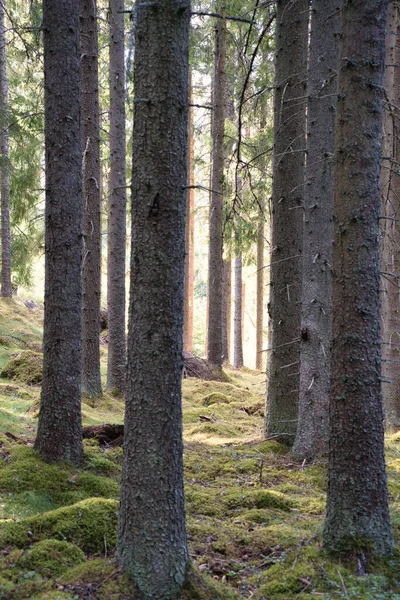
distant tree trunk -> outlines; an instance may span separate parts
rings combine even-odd
[[[100,370],[100,297],[101,275],[101,229],[100,218],[101,206],[99,106],[97,16],[96,0],[81,0],[81,38],[82,106],[83,154],[84,255],[83,278],[83,390],[91,397],[96,397],[102,394]]]
[[[235,285],[234,289],[235,293],[234,301],[235,305],[234,312],[234,351],[233,368],[240,369],[243,365],[243,341],[242,336],[243,330],[242,326],[243,322],[243,310],[242,295],[243,291],[242,282],[242,256],[240,252],[235,259]]]
[[[184,314],[184,350],[190,353],[193,349],[193,311],[194,289],[194,189],[190,187],[187,191],[186,204],[185,265],[185,291]],[[189,107],[188,142],[188,149],[187,158],[188,186],[194,186],[194,120],[193,107]],[[189,78],[189,103],[193,103],[192,74],[190,69]]]
[[[125,299],[126,243],[126,146],[125,113],[124,30],[124,0],[110,0],[109,10],[110,36],[109,58],[110,64],[110,187],[108,241],[108,290],[107,295],[108,303],[108,361],[107,388],[116,390],[122,394],[125,390],[126,368]]]
[[[330,403],[330,442],[327,511],[324,534],[324,544],[327,549],[350,553],[361,561],[369,547],[382,554],[391,552],[393,545],[388,505],[388,493],[385,469],[381,377],[379,295],[380,277],[379,254],[380,176],[382,125],[382,94],[385,59],[385,33],[387,1],[380,0],[370,3],[360,0],[342,3],[342,35],[340,44],[339,89],[336,119],[333,272],[333,312],[332,383]]]
[[[229,362],[230,356],[231,328],[231,310],[232,276],[232,267],[231,260],[225,259],[223,263],[223,295],[222,318],[222,358],[224,362]]]
[[[398,363],[400,359],[400,297],[399,290],[400,260],[399,252],[400,236],[399,222],[400,214],[400,178],[398,168],[400,157],[400,127],[399,123],[400,113],[400,70],[398,66],[400,59],[400,23],[398,2],[389,2],[388,24],[386,38],[386,61],[385,80],[386,104],[384,114],[383,156],[381,178],[382,213],[381,228],[382,233],[381,240],[381,268],[382,272],[381,285],[383,291],[381,309],[382,335],[382,354],[383,362],[382,369],[384,382],[383,391],[386,425],[391,429],[400,429],[400,371]]]
[[[262,354],[263,346],[264,310],[264,265],[265,235],[265,202],[261,200],[258,219],[259,219],[257,231],[257,272],[256,295],[256,369],[261,370],[262,368],[263,358]]]
[[[308,18],[309,0],[301,0],[295,3],[290,0],[278,0],[277,5],[276,29],[274,136],[272,211],[272,238],[270,262],[270,322],[268,364],[265,435],[292,444],[296,433],[298,412],[299,374],[291,368],[298,366],[299,359],[301,282],[302,262],[304,190],[306,80],[308,42]]]
[[[307,142],[307,156],[305,202],[305,224],[303,254],[303,274],[301,318],[300,368],[296,365],[286,371],[287,376],[300,370],[299,417],[297,433],[293,451],[297,458],[311,460],[328,451],[329,429],[330,360],[332,304],[332,269],[333,161],[338,60],[340,29],[340,0],[321,0],[313,4],[308,75]]]
[[[1,239],[2,257],[1,280],[1,295],[4,297],[12,297],[11,271],[11,243],[10,220],[10,192],[9,169],[9,141],[8,118],[8,86],[6,60],[6,40],[5,25],[4,2],[0,2],[0,113],[1,117],[0,128],[0,157],[1,161],[0,174],[1,210]]]
[[[119,532],[119,555],[123,569],[131,575],[145,600],[167,600],[175,598],[184,581],[188,562],[184,507],[181,384],[183,364],[183,342],[185,223],[187,168],[186,152],[188,125],[188,66],[190,3],[179,0],[166,0],[153,8],[146,8],[147,1],[138,3],[134,68],[135,78],[132,190],[132,243],[126,410],[125,420],[124,459]]]
[[[43,13],[45,90],[46,207],[45,212],[45,300],[43,349],[44,353],[43,378],[38,429],[35,445],[43,459],[50,461],[62,460],[77,464],[83,459],[81,417],[81,383],[82,361],[81,347],[82,329],[82,282],[81,277],[82,257],[82,147],[80,101],[79,0],[43,0]]]
[[[210,223],[209,271],[208,284],[208,333],[207,356],[209,361],[218,367],[222,367],[222,301],[223,259],[223,193],[224,171],[224,139],[226,83],[226,19],[216,19],[215,34],[214,69],[213,89],[214,107],[212,118],[212,161]],[[222,15],[225,11],[225,5],[223,1],[217,4],[217,9]]]

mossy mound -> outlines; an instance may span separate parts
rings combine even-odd
[[[41,383],[42,377],[43,356],[41,353],[33,352],[29,350],[24,350],[6,363],[0,373],[0,377],[6,378],[22,382],[31,385],[35,385]]]
[[[230,404],[228,403],[232,401],[232,398],[220,393],[216,392],[212,392],[212,393],[204,397],[202,401],[201,400],[201,404],[205,406],[209,406],[215,404]]]
[[[80,548],[63,540],[45,539],[35,544],[26,551],[20,552],[20,556],[15,559],[14,568],[25,570],[38,572],[45,577],[54,576],[59,576],[69,569],[86,561],[85,555]]]
[[[189,567],[185,583],[178,600],[237,600],[241,597],[231,589],[201,572],[192,566]]]

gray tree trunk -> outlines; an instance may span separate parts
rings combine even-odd
[[[45,88],[45,144],[46,166],[45,251],[45,303],[43,348],[44,352],[43,379],[38,429],[35,447],[44,459],[50,461],[62,460],[78,464],[83,457],[81,419],[81,382],[82,360],[81,348],[82,328],[82,282],[81,277],[82,257],[82,147],[80,101],[79,0],[43,0],[43,13]]]
[[[212,162],[210,220],[209,236],[210,238],[208,288],[208,323],[207,346],[207,359],[218,367],[222,366],[222,312],[223,295],[222,291],[223,271],[223,194],[224,172],[224,139],[226,87],[226,19],[216,19],[215,34],[214,63],[213,95],[212,130]],[[223,14],[225,10],[224,0],[216,3],[216,10]]]
[[[235,285],[234,290],[235,294],[234,301],[234,339],[233,343],[234,347],[233,369],[239,369],[243,367],[243,342],[242,338],[243,324],[242,315],[243,317],[243,299],[242,292],[243,294],[242,283],[242,256],[240,252],[235,259]]]
[[[259,219],[257,234],[257,272],[256,295],[256,369],[261,370],[263,362],[263,356],[262,352],[263,348],[264,326],[264,267],[265,239],[265,203],[262,199],[260,202]]]
[[[327,510],[324,534],[324,548],[355,554],[361,560],[369,547],[382,554],[391,552],[393,545],[390,523],[384,453],[383,413],[382,408],[379,296],[380,278],[379,255],[380,177],[381,156],[383,81],[385,61],[385,33],[387,0],[380,0],[370,3],[363,0],[354,0],[342,4],[342,35],[340,45],[339,90],[336,119],[333,272],[333,327],[330,414],[330,441]]]
[[[145,600],[168,600],[175,597],[184,582],[188,559],[184,512],[181,383],[183,364],[183,326],[186,188],[187,184],[188,67],[190,2],[179,0],[166,0],[155,7],[147,7],[147,1],[138,2],[134,69],[135,77],[135,107],[133,141],[132,202],[132,246],[124,457],[119,533],[119,556],[123,569],[131,575]]]
[[[268,354],[265,435],[292,445],[296,433],[298,412],[299,375],[298,366],[299,361],[300,319],[303,231],[306,93],[308,38],[308,18],[309,0],[301,0],[294,3],[290,0],[279,0],[277,4],[276,31],[273,180],[272,203],[272,238],[270,262],[270,325],[268,345],[271,349]]]
[[[331,325],[332,314],[331,303],[332,288],[331,281],[332,275],[333,161],[338,60],[340,29],[340,0],[320,0],[312,4],[308,81],[307,134],[307,153],[303,258],[303,274],[301,318],[300,369],[296,365],[287,370],[287,375],[300,370],[299,418],[296,438],[293,448],[294,455],[301,460],[311,460],[328,451],[329,428],[330,363]]]
[[[231,309],[232,303],[231,299],[232,287],[232,266],[231,259],[224,259],[223,264],[223,295],[222,318],[222,356],[223,362],[229,362],[230,356],[231,328]]]
[[[126,367],[125,303],[126,299],[125,279],[126,263],[126,139],[125,116],[124,20],[124,0],[110,0],[109,9],[110,37],[109,55],[110,65],[109,77],[110,95],[110,185],[108,240],[108,264],[107,295],[108,317],[108,357],[107,388],[115,390],[120,393],[125,392]]]
[[[6,61],[6,40],[4,3],[1,1],[0,8],[0,113],[1,117],[0,128],[0,158],[1,162],[0,169],[1,216],[1,254],[2,258],[1,277],[1,295],[4,297],[12,297],[11,269],[11,241],[10,218],[10,190],[9,167],[9,141],[8,118],[8,85]]]
[[[102,392],[100,370],[100,300],[101,272],[101,229],[100,218],[101,208],[100,141],[99,118],[98,60],[97,17],[96,0],[81,0],[81,40],[82,108],[83,158],[83,203],[84,217],[83,222],[84,236],[83,283],[83,389],[90,397],[98,397]]]

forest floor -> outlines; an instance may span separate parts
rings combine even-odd
[[[186,503],[190,553],[195,570],[182,598],[186,600],[225,600],[243,598],[258,600],[303,600],[318,597],[329,599],[400,600],[400,551],[387,560],[373,562],[368,575],[356,576],[356,565],[337,563],[321,550],[321,536],[324,518],[326,479],[326,461],[310,465],[296,463],[285,447],[273,441],[261,441],[265,374],[244,369],[239,372],[227,369],[231,382],[224,383],[187,379],[183,381]],[[39,309],[30,310],[21,302],[0,300],[0,370],[13,357],[18,359],[0,380],[0,599],[19,600],[23,598],[60,600],[65,599],[122,600],[134,597],[129,583],[120,573],[115,562],[116,532],[122,447],[100,446],[94,440],[85,440],[85,463],[78,469],[64,464],[46,465],[32,448],[38,416],[40,368],[39,356],[43,317]],[[398,544],[400,536],[400,433],[387,438],[386,445],[393,528]],[[83,400],[83,424],[122,423],[124,406],[121,400],[106,395],[95,401]],[[102,347],[102,356],[106,365],[106,347]]]

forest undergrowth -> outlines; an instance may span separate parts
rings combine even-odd
[[[326,479],[326,460],[311,465],[296,463],[285,447],[275,441],[261,441],[264,404],[265,374],[245,369],[238,371],[226,370],[231,382],[213,382],[186,378],[183,383],[186,503],[190,553],[193,565],[182,600],[210,600],[242,598],[257,600],[302,600],[318,597],[330,599],[400,600],[400,555],[398,551],[388,560],[376,561],[369,565],[369,574],[358,576],[356,560],[341,565],[321,551],[321,537],[324,518]],[[41,346],[42,314],[40,309],[29,310],[22,302],[0,299],[0,551],[0,599],[19,600],[23,598],[60,600],[67,599],[118,600],[136,597],[129,581],[119,573],[115,560],[116,533],[122,449],[85,439],[85,463],[78,469],[64,464],[46,465],[32,448],[37,422],[40,388],[37,358]],[[397,544],[400,536],[400,433],[386,438],[386,447],[393,527]],[[83,424],[122,423],[124,406],[122,399],[106,394],[97,400],[83,399]],[[102,358],[105,371],[107,349],[103,344]]]

